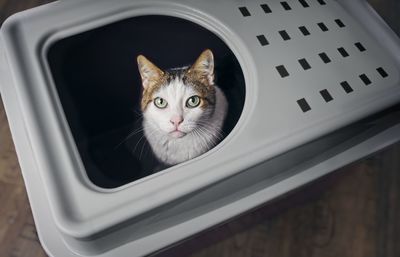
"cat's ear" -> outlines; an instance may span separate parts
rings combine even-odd
[[[137,56],[137,60],[139,71],[141,76],[142,82],[143,87],[146,88],[153,86],[161,79],[164,74],[165,73],[154,64],[145,57],[142,55]]]
[[[200,79],[203,79],[210,85],[214,85],[214,58],[213,54],[211,50],[207,49],[207,50],[203,51],[196,61],[192,66],[190,69],[191,73],[193,71],[200,75]]]

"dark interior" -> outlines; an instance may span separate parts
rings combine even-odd
[[[163,16],[143,16],[127,19],[57,41],[49,48],[48,61],[58,94],[75,141],[86,169],[87,175],[95,185],[105,188],[112,188],[120,186],[166,168],[163,164],[159,163],[152,153],[151,149],[142,133],[132,133],[141,128],[141,113],[139,105],[142,91],[141,81],[136,62],[137,55],[143,54],[163,69],[186,66],[193,63],[203,50],[208,48],[213,51],[215,58],[216,83],[224,92],[229,102],[228,116],[224,125],[223,133],[227,136],[236,124],[241,114],[245,97],[245,86],[243,73],[237,59],[227,45],[216,35],[204,28],[192,22],[178,18]]]

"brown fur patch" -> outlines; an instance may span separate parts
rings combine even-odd
[[[201,99],[201,102],[200,107],[204,109],[205,109],[211,104],[212,106],[215,102],[215,89],[214,85],[209,83],[208,79],[204,78],[204,75],[198,72],[189,69],[185,74],[183,79],[185,84],[188,85],[192,86],[193,88],[198,94]]]
[[[152,86],[145,88],[144,89],[142,95],[141,107],[142,111],[144,111],[148,105],[150,103],[153,101],[153,97],[154,93],[158,91],[162,86],[166,84],[167,80],[167,74],[165,74],[159,79],[161,80],[156,81]]]

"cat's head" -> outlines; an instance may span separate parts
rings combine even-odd
[[[207,48],[198,58],[192,66],[167,70],[162,70],[145,57],[140,54],[137,58],[138,66],[142,81],[143,93],[141,104],[142,111],[145,118],[152,127],[157,131],[173,138],[180,138],[203,127],[207,127],[207,119],[212,115],[215,105],[214,68],[214,58],[212,52]]]

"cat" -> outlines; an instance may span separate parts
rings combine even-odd
[[[159,161],[167,165],[173,165],[184,162],[205,153],[217,144],[223,137],[222,129],[228,110],[228,102],[222,90],[215,84],[214,67],[214,57],[212,51],[208,49],[203,51],[193,65],[180,68],[175,68],[163,71],[141,54],[137,58],[138,66],[143,88],[141,103],[141,108],[143,116],[143,125],[144,134],[153,152]]]

